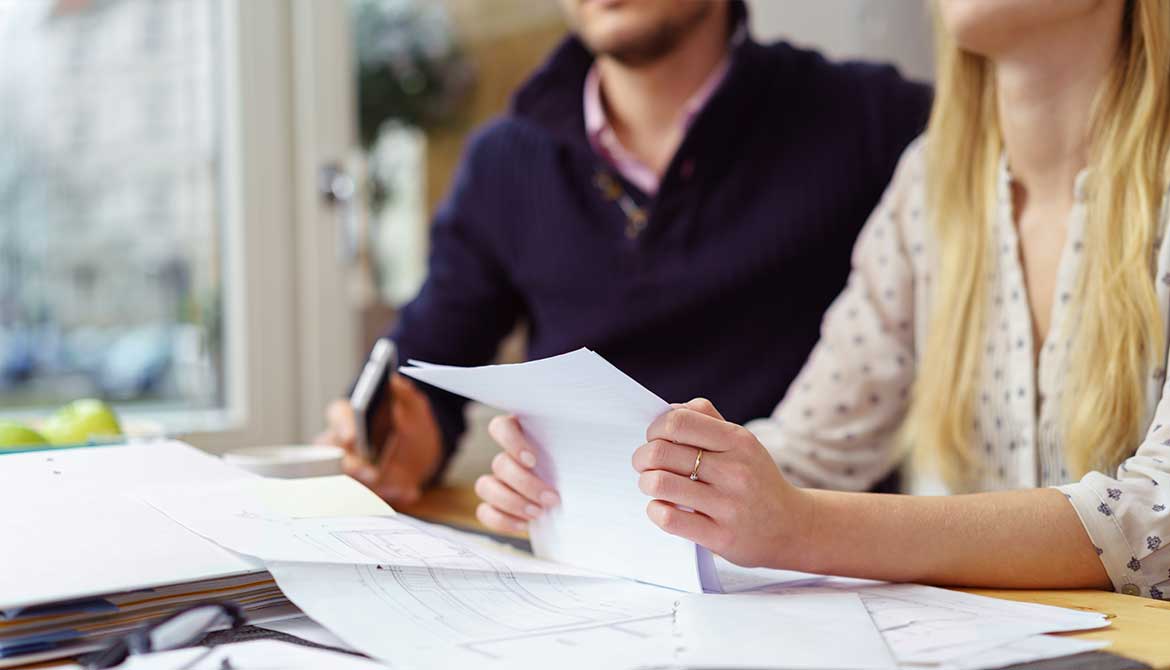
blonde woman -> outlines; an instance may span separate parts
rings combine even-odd
[[[773,417],[741,427],[724,421],[710,402],[693,400],[655,421],[633,459],[652,520],[668,532],[687,537],[739,563],[889,580],[996,587],[1107,587],[1157,598],[1170,597],[1170,397],[1165,394],[1170,268],[1164,201],[1170,149],[1170,3],[1159,0],[939,0],[938,90],[927,135],[905,152],[896,176],[857,244],[851,281],[825,318],[821,341]],[[516,524],[537,507],[546,486],[528,472],[532,451],[514,419],[503,419],[492,427],[506,453],[481,483],[480,519],[499,528]],[[949,485],[951,496],[893,496],[825,490],[865,490],[896,462],[900,445],[909,445],[934,466],[916,470],[922,479],[935,472]]]

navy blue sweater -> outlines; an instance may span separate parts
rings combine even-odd
[[[583,127],[583,83],[592,58],[579,41],[570,37],[516,94],[510,112],[481,129],[470,142],[452,189],[435,218],[428,279],[391,332],[403,357],[457,366],[489,363],[502,339],[521,321],[528,323],[528,357],[541,358],[588,346],[670,403],[707,396],[730,421],[741,422],[769,414],[781,399],[817,339],[822,314],[844,285],[854,239],[885,188],[902,150],[922,130],[928,111],[929,89],[903,80],[890,66],[835,64],[786,44],[761,45],[749,39],[734,48],[729,74],[693,123],[662,180],[657,197],[646,198],[592,152]],[[596,186],[598,172],[606,172],[649,212],[648,225],[636,239],[627,239],[625,213]],[[427,388],[449,452],[464,429],[461,399]]]

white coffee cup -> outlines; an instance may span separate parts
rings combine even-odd
[[[262,476],[282,478],[299,478],[342,474],[342,460],[345,452],[339,447],[322,445],[282,445],[278,446],[246,447],[226,452],[222,457],[225,462]]]

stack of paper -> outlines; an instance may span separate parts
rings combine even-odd
[[[148,506],[123,494],[126,489],[147,484],[197,484],[255,478],[191,447],[174,441],[122,446],[44,451],[0,456],[0,508],[11,511],[0,516],[0,537],[4,537],[3,569],[0,573],[0,666],[63,656],[98,647],[106,639],[199,600],[236,599],[254,620],[265,621],[297,614],[260,564],[211,543],[171,521]]]
[[[280,513],[264,502],[254,482],[231,482],[215,487],[183,487],[141,490],[142,498],[179,523],[237,552],[263,560],[289,599],[349,645],[388,663],[423,668],[546,665],[551,656],[566,667],[633,666],[647,661],[670,662],[671,650],[665,640],[677,592],[537,559],[493,542],[400,516],[339,517],[306,519]],[[314,485],[314,480],[266,483],[271,492],[295,485]],[[559,658],[568,647],[575,649],[568,659]]]
[[[1048,637],[1042,633],[1096,628],[1108,624],[1102,615],[991,599],[922,586],[888,584],[772,570],[748,570],[720,562],[723,584],[754,590],[744,595],[686,594],[540,560],[484,538],[398,516],[293,518],[264,501],[289,495],[293,486],[323,490],[319,481],[296,482],[231,482],[213,487],[191,486],[143,491],[144,498],[174,520],[231,549],[264,561],[286,595],[311,617],[348,645],[395,666],[437,668],[472,664],[476,667],[545,668],[552,659],[561,668],[668,666],[860,670],[894,668],[974,670],[1098,649],[1100,644]]]

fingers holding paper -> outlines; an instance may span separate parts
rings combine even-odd
[[[489,425],[489,433],[503,449],[492,461],[492,474],[482,476],[477,480],[475,490],[484,502],[477,508],[477,518],[488,527],[502,532],[516,532],[525,530],[528,522],[537,518],[560,502],[559,496],[550,486],[539,478],[532,469],[536,464],[536,450],[526,437],[517,418],[510,416],[502,416],[494,419]]]
[[[647,516],[666,532],[688,538],[740,565],[782,567],[791,551],[798,549],[811,517],[811,497],[786,481],[765,449],[749,430],[724,420],[706,400],[698,400],[676,407],[657,419],[647,430],[647,443],[635,451],[633,462],[641,490],[653,499],[647,506]],[[690,479],[693,471],[698,479]]]

